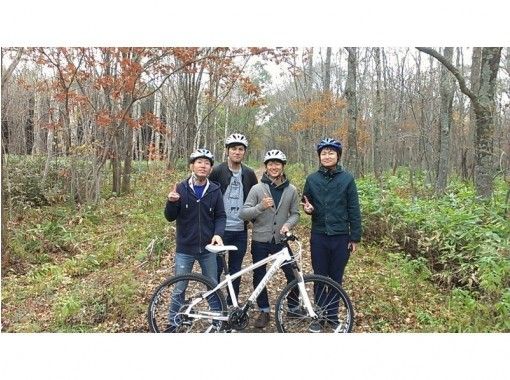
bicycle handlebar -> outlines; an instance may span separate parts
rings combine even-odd
[[[289,231],[290,232],[286,232],[283,239],[282,238],[282,242],[295,241],[299,240],[298,239],[296,236]]]

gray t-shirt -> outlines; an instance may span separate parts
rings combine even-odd
[[[241,170],[237,172],[233,172],[230,183],[227,188],[223,197],[224,201],[225,209],[227,216],[226,226],[226,230],[231,231],[244,231],[244,221],[239,218],[239,212],[243,205],[243,188],[241,174]]]

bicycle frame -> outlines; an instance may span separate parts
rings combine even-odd
[[[286,246],[279,251],[256,263],[244,268],[232,275],[227,273],[224,280],[219,283],[215,288],[204,293],[200,297],[193,300],[187,308],[185,313],[196,318],[211,318],[221,321],[228,321],[229,315],[225,316],[215,312],[204,312],[201,316],[192,312],[193,306],[202,300],[206,298],[218,290],[227,287],[232,301],[233,307],[237,308],[239,305],[233,288],[232,281],[245,274],[272,261],[275,261],[270,267],[266,274],[261,281],[248,298],[246,304],[249,305],[253,304],[264,288],[284,262],[292,259],[291,255],[289,251],[288,242]],[[302,273],[300,267],[294,271],[295,276],[298,281],[298,287],[306,310],[312,318],[318,317],[313,308],[311,302],[305,289]],[[301,245],[298,241],[300,252],[301,250]]]

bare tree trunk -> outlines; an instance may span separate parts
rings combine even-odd
[[[323,94],[328,97],[331,95],[331,53],[332,50],[331,47],[327,47],[326,55],[326,59],[324,67]],[[332,125],[322,125],[322,136],[329,136]]]
[[[324,92],[328,92],[331,91],[331,59],[332,49],[331,47],[327,47],[324,73],[324,77],[323,88]]]
[[[140,159],[139,148],[138,144],[139,138],[139,134],[140,128],[136,128],[133,132],[131,145],[132,149],[131,155],[135,161]],[[139,120],[140,116],[140,101],[138,101],[134,103],[132,108],[131,115],[134,120]]]
[[[110,155],[110,160],[112,168],[112,192],[117,195],[120,195],[121,191],[121,181],[122,177],[121,172],[121,163],[119,155],[121,151],[120,146],[120,138],[116,130],[114,136],[112,149]],[[117,127],[117,129],[121,127]]]
[[[45,146],[47,131],[41,128],[41,123],[43,116],[42,103],[41,94],[40,96],[37,91],[35,94],[34,109],[34,143],[32,149],[32,155],[38,155],[43,153],[45,149]]]
[[[2,126],[2,133],[1,146],[2,150],[1,167],[3,175],[1,177],[1,222],[1,242],[3,249],[1,256],[1,267],[4,271],[9,266],[10,260],[9,251],[6,244],[8,240],[8,230],[6,225],[7,219],[5,214],[6,204],[6,198],[4,192],[5,187],[4,186],[6,174],[6,170],[5,159],[8,152],[7,148],[9,140],[7,119],[6,114],[6,108],[3,107],[8,103],[6,99],[2,99],[2,118],[1,122]],[[7,88],[8,82],[14,70],[20,61],[22,55],[23,49],[20,49],[12,62],[6,71],[2,70],[1,81],[3,93]],[[2,95],[3,98],[7,96],[4,92]],[[3,57],[3,50],[2,52],[2,59]]]
[[[225,117],[224,134],[224,140],[225,142],[228,136],[229,124],[229,107],[227,104],[225,112],[226,113]],[[226,147],[224,147],[223,152],[223,156],[224,158],[227,154]]]
[[[48,130],[46,146],[46,161],[42,179],[43,184],[45,182],[48,174],[51,161],[53,157],[53,146],[54,134],[54,130],[53,128],[49,128]]]
[[[356,86],[357,68],[356,70],[357,62],[357,53],[356,48],[345,48],[348,52],[348,70],[346,87],[346,91],[345,91],[348,104],[347,112],[348,116],[348,150],[346,166],[357,178],[358,175],[358,162],[357,139],[357,109]]]
[[[2,153],[7,154],[10,152],[10,128],[9,121],[7,115],[7,108],[9,96],[9,89],[7,85],[7,80],[6,85],[2,85],[1,110],[2,108],[1,117],[1,135]]]
[[[119,124],[120,132],[121,134],[119,139],[120,145],[118,151],[119,169],[122,173],[121,184],[120,189],[123,194],[130,192],[130,187],[132,167],[132,154],[133,128],[128,124],[126,120],[121,120]],[[131,109],[133,102],[132,94],[126,94],[123,96],[122,107],[122,111],[129,115],[131,114]],[[123,164],[121,167],[121,161]]]
[[[477,191],[477,195],[484,199],[488,199],[492,195],[493,187],[494,160],[493,151],[494,120],[495,110],[495,101],[496,79],[500,61],[502,48],[482,48],[482,61],[480,87],[479,93],[477,98],[480,102],[477,106],[476,115],[477,124],[475,140],[475,152],[476,156],[475,173],[475,184]]]
[[[204,68],[203,66],[200,66],[197,72],[189,73],[184,73],[184,81],[182,89],[186,108],[185,132],[186,134],[184,141],[186,142],[185,147],[186,154],[188,154],[196,148],[199,141],[198,138],[198,101],[201,85],[201,80]]]
[[[314,51],[313,47],[308,49],[307,54],[308,59],[304,77],[305,83],[305,92],[304,97],[307,102],[311,101],[313,94],[313,75],[314,77],[313,64],[314,60],[313,57]],[[304,132],[305,141],[315,140],[316,139],[313,135],[313,131],[306,129]],[[305,162],[312,162],[314,155],[312,151],[308,151],[308,153],[305,157]]]
[[[476,118],[473,101],[470,104],[470,111],[469,115],[470,125],[470,144],[471,148],[466,154],[466,164],[467,168],[470,178],[474,180],[475,154],[476,126]],[[472,55],[471,71],[470,80],[471,84],[470,89],[477,97],[480,87],[481,60],[482,58],[482,47],[474,47]]]
[[[381,65],[380,48],[374,48],[374,55],[376,70],[376,92],[374,110],[373,139],[373,149],[372,147],[373,154],[374,174],[377,180],[379,180],[381,176],[382,172],[381,137],[381,132],[382,108],[383,106],[381,96]]]
[[[435,189],[437,194],[442,194],[446,188],[450,153],[450,133],[452,118],[452,107],[454,90],[453,89],[451,74],[445,66],[441,67],[440,92],[440,112],[439,135],[439,153],[438,172]],[[451,63],[453,58],[453,47],[446,47],[444,50],[444,55],[446,60]]]
[[[492,195],[493,187],[494,160],[493,153],[493,141],[494,125],[496,80],[500,62],[502,47],[486,47],[482,48],[482,60],[480,76],[480,88],[478,94],[473,93],[467,86],[465,78],[461,75],[458,69],[445,59],[445,57],[433,49],[420,47],[418,49],[432,56],[438,60],[452,72],[458,81],[461,91],[471,99],[473,105],[476,118],[475,155],[476,156],[474,177],[477,196],[482,199],[487,199]]]
[[[161,119],[161,94],[160,92],[156,92],[155,94],[154,92],[154,108],[153,112],[156,117],[156,118]],[[154,135],[155,153],[156,155],[154,159],[159,160],[161,152],[161,135],[159,131],[158,130],[154,130]]]
[[[26,148],[24,153],[31,154],[33,148],[34,142],[34,121],[35,105],[35,101],[34,94],[30,94],[28,101],[28,116],[25,125],[25,143]]]

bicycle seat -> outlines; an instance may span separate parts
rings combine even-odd
[[[235,251],[239,249],[236,246],[232,245],[219,245],[207,244],[205,248],[210,252],[214,253],[218,253],[226,251]]]

